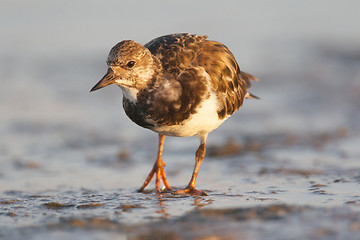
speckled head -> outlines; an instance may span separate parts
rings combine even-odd
[[[126,65],[129,61],[133,61],[137,62],[146,54],[147,50],[144,46],[132,40],[124,40],[115,45],[110,51],[109,56],[108,54],[107,64],[110,66],[121,66]]]
[[[138,91],[147,86],[148,84],[161,69],[161,65],[158,59],[153,55],[150,52],[146,47],[132,40],[124,40],[115,45],[110,51],[107,61],[109,68],[106,74],[90,91],[94,91],[111,84],[117,84],[122,88],[125,94],[129,91]]]

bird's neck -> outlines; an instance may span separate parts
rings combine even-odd
[[[129,101],[133,103],[137,103],[137,97],[139,90],[135,88],[131,88],[125,87],[120,86],[120,89],[121,87],[123,93],[123,97],[124,97],[129,100]]]

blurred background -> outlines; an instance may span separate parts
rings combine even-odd
[[[241,69],[257,76],[261,80],[253,84],[251,92],[260,97],[260,101],[248,100],[239,112],[209,136],[209,144],[222,145],[229,138],[241,140],[243,136],[263,138],[273,134],[290,134],[302,136],[309,134],[337,133],[339,129],[347,133],[348,141],[331,147],[339,148],[354,157],[358,158],[360,98],[360,60],[359,1],[332,1],[328,0],[310,1],[267,0],[251,1],[92,1],[45,1],[41,0],[27,1],[2,0],[0,12],[0,79],[0,190],[30,190],[88,187],[101,187],[110,188],[139,186],[151,167],[156,153],[157,135],[137,126],[126,117],[122,109],[122,98],[120,89],[114,86],[89,94],[90,89],[105,73],[107,68],[105,62],[110,48],[121,40],[132,39],[143,44],[158,36],[171,33],[186,32],[208,35],[209,39],[221,42],[228,46],[236,57]],[[177,184],[185,184],[192,168],[193,156],[198,143],[196,138],[181,139],[167,138],[165,149],[167,160],[173,164],[186,164],[186,174],[174,179]]]
[[[320,208],[316,211],[300,208],[293,214],[279,209],[284,220],[267,222],[254,220],[248,225],[215,224],[217,228],[224,226],[227,233],[236,232],[247,233],[255,239],[299,239],[305,233],[312,235],[309,239],[331,239],[335,236],[347,236],[339,239],[358,239],[360,226],[359,214],[360,152],[360,1],[304,0],[213,1],[209,0],[186,1],[149,1],[89,0],[85,1],[1,0],[0,17],[0,238],[15,239],[28,239],[29,234],[36,239],[57,239],[35,230],[53,224],[51,229],[63,229],[63,226],[76,227],[71,220],[76,218],[83,223],[89,217],[111,219],[99,228],[108,231],[107,224],[131,223],[184,215],[189,211],[209,205],[214,208],[228,208],[274,204],[293,204],[300,206],[340,207],[340,211],[330,212]],[[250,90],[261,100],[247,100],[241,109],[209,136],[207,155],[199,173],[197,187],[211,193],[207,198],[178,198],[136,193],[152,166],[156,156],[157,146],[157,134],[137,126],[126,117],[122,108],[122,93],[118,87],[112,86],[93,93],[88,92],[107,71],[106,59],[111,47],[123,39],[131,39],[144,44],[159,35],[187,32],[205,35],[228,46],[234,54],[242,70],[259,77]],[[190,178],[199,141],[195,138],[168,138],[165,142],[164,156],[168,178],[173,187],[184,187]],[[33,231],[13,231],[26,226],[35,226]],[[92,233],[77,239],[95,239]],[[254,208],[257,215],[264,211]],[[180,228],[181,235],[189,232]],[[155,189],[152,182],[148,189]],[[192,227],[192,231],[204,229]],[[105,236],[97,232],[99,239]],[[65,239],[60,233],[58,239]]]

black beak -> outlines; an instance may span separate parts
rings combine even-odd
[[[110,68],[108,68],[108,70],[104,77],[90,90],[90,92],[94,91],[109,85],[115,83],[116,76],[114,74],[113,70]]]

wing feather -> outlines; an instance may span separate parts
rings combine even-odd
[[[248,73],[241,71],[236,61],[234,56],[226,46],[218,42],[206,40],[207,36],[192,35],[187,33],[181,34],[173,34],[160,37],[151,41],[145,45],[150,51],[154,55],[159,59],[162,64],[164,72],[171,75],[176,79],[182,83],[183,87],[189,85],[191,81],[187,78],[191,77],[194,81],[198,79],[206,80],[201,76],[196,76],[196,69],[203,68],[210,77],[211,87],[217,95],[220,103],[218,111],[218,115],[220,119],[227,117],[240,108],[245,98],[258,98],[247,91],[251,86],[251,81],[258,79],[256,77]],[[198,105],[201,96],[195,96],[197,93],[192,82],[186,97],[189,98],[195,98]],[[185,106],[182,106],[182,110],[185,110]],[[205,83],[200,84],[201,86]]]

